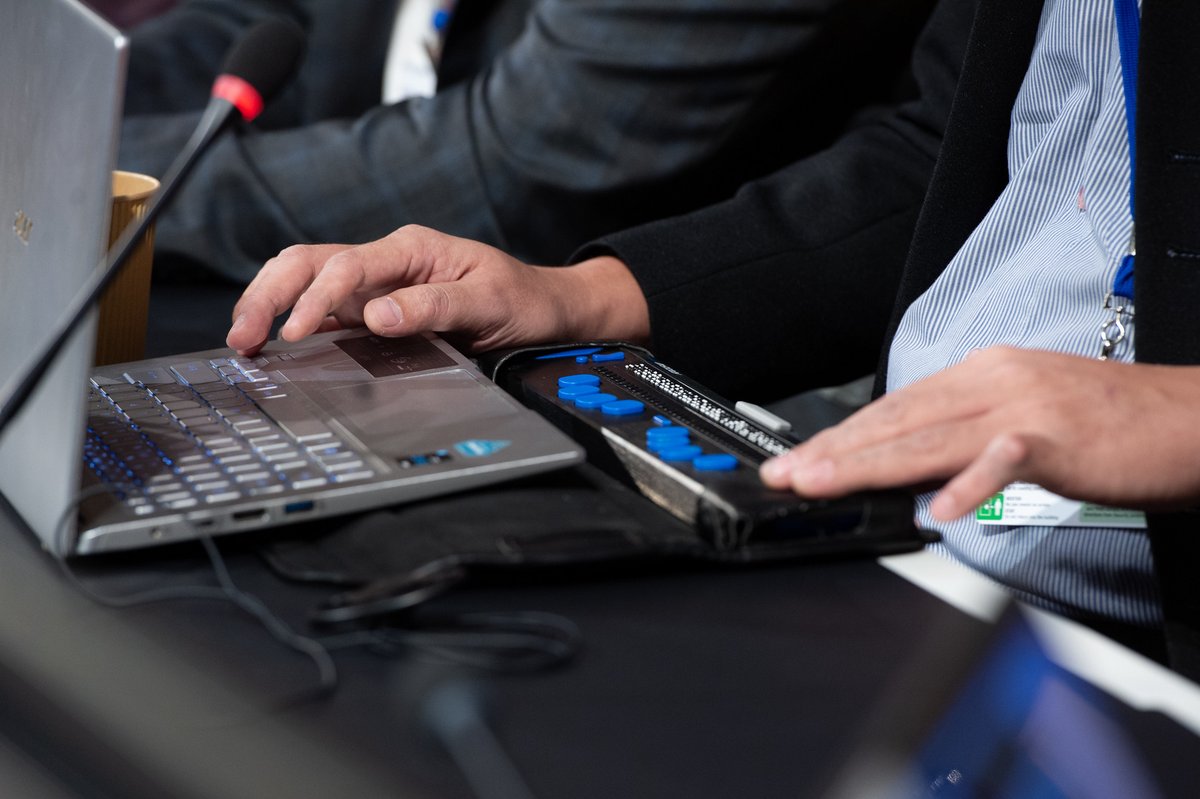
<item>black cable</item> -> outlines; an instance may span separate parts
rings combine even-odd
[[[362,646],[384,656],[409,653],[437,662],[505,673],[540,671],[565,665],[580,652],[582,641],[581,632],[571,620],[557,614],[529,611],[512,612],[484,612],[423,616],[411,613],[387,619],[383,626],[354,630],[321,638],[320,642],[328,649],[342,649]]]
[[[338,685],[337,669],[329,652],[318,640],[297,633],[259,599],[236,586],[218,549],[211,537],[192,528],[205,551],[212,566],[218,586],[194,585],[168,586],[122,595],[104,594],[87,585],[71,567],[66,557],[70,550],[69,532],[72,520],[83,502],[95,496],[136,487],[122,483],[108,483],[89,487],[77,493],[60,516],[55,535],[61,557],[56,558],[61,571],[73,585],[91,600],[104,606],[121,609],[157,602],[190,599],[227,601],[257,620],[275,640],[312,660],[318,671],[319,684],[315,688],[303,691],[272,709],[279,710],[332,693]]]
[[[238,588],[233,582],[225,563],[215,543],[210,536],[200,534],[199,539],[209,557],[218,581],[230,601],[261,623],[277,641],[311,659],[318,670],[319,685],[315,691],[317,696],[331,694],[338,686],[338,676],[336,667],[329,652],[319,641],[296,632],[281,618],[256,597]]]
[[[194,585],[168,586],[122,595],[109,595],[98,592],[86,583],[71,568],[66,557],[73,547],[70,538],[71,522],[83,502],[96,496],[113,493],[126,488],[135,489],[131,483],[109,483],[90,487],[79,491],[68,504],[57,522],[55,535],[56,551],[61,554],[55,559],[63,575],[82,593],[97,604],[119,609],[157,602],[189,599],[212,600],[229,600],[223,589],[217,586]]]

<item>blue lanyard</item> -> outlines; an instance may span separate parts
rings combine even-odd
[[[1131,218],[1135,219],[1136,135],[1137,74],[1140,19],[1137,0],[1114,0],[1122,80],[1128,135],[1130,171],[1130,192],[1129,203]],[[1134,296],[1134,254],[1135,248],[1134,235],[1131,231],[1129,253],[1124,256],[1114,279],[1112,290],[1114,296],[1132,300]]]

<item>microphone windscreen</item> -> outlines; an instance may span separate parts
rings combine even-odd
[[[287,81],[297,68],[304,46],[304,33],[300,26],[291,20],[280,17],[270,17],[255,25],[241,38],[237,41],[227,56],[222,68],[222,74],[238,77],[257,90],[263,101],[269,100]]]

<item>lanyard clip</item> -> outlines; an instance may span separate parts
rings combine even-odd
[[[1116,304],[1120,299],[1111,291],[1106,294],[1102,310],[1110,312],[1110,317],[1101,324],[1099,333],[1101,340],[1101,349],[1099,360],[1108,360],[1115,347],[1125,339],[1127,330],[1127,323],[1132,323],[1134,316],[1134,310],[1132,305]]]

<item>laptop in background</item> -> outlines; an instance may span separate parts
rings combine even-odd
[[[126,549],[339,514],[452,492],[580,462],[584,454],[574,442],[486,379],[473,363],[434,335],[385,340],[362,330],[320,334],[293,346],[274,341],[255,359],[241,359],[226,348],[92,370],[95,316],[77,331],[22,413],[0,437],[0,488],[49,551],[60,556]],[[103,256],[128,46],[121,34],[76,0],[6,0],[0,7],[0,97],[5,121],[0,146],[0,183],[9,227],[0,238],[0,374],[10,379],[30,365],[48,327]]]
[[[919,799],[923,797],[986,797],[994,799],[1153,799],[1167,795],[1142,747],[1147,745],[1122,723],[1117,700],[1053,663],[1018,606],[1012,603],[994,625],[956,618],[935,631],[918,660],[900,673],[891,694],[855,752],[843,765],[825,799]],[[1180,727],[1162,731],[1178,740],[1192,738]]]

